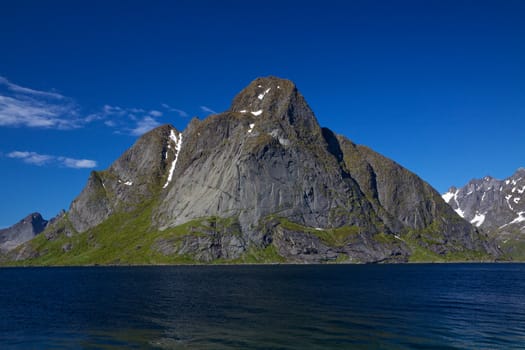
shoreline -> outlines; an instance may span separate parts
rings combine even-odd
[[[208,264],[204,263],[200,264],[193,263],[183,264],[97,264],[75,265],[0,265],[0,269],[21,268],[111,268],[120,267],[124,268],[135,267],[215,267],[213,266],[224,267],[270,266],[352,266],[375,265],[379,266],[384,265],[392,266],[393,265],[403,266],[414,265],[454,265],[497,264],[513,264],[517,265],[521,264],[525,264],[525,261],[459,261],[437,262],[425,262],[388,263],[302,263],[295,263],[291,262],[281,263],[233,263],[229,264],[225,263],[212,263]]]

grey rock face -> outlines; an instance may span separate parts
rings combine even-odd
[[[503,180],[500,180],[487,176],[481,179],[474,179],[461,188],[451,187],[447,193],[443,194],[443,199],[461,216],[474,225],[491,232],[500,232],[511,231],[525,233],[525,168],[520,168],[511,176]]]
[[[235,98],[229,111],[210,117],[203,121],[193,121],[183,134],[183,141],[173,181],[161,194],[161,202],[155,216],[155,222],[163,229],[182,224],[194,218],[213,216],[238,217],[245,240],[258,246],[266,235],[277,237],[301,235],[303,248],[286,246],[286,239],[275,239],[282,253],[292,260],[329,260],[338,254],[325,247],[314,236],[289,231],[285,235],[280,227],[264,236],[258,227],[261,220],[269,216],[283,217],[300,225],[325,229],[352,226],[359,227],[363,237],[382,232],[390,234],[424,229],[432,225],[447,238],[442,244],[451,243],[469,249],[485,249],[475,228],[459,218],[443,201],[437,192],[414,174],[365,147],[355,145],[343,137],[337,136],[327,129],[321,129],[313,113],[293,83],[277,78],[256,79]],[[406,256],[408,249],[388,249],[380,254],[374,254],[382,249],[369,240],[361,245],[362,255],[354,242],[350,254],[365,261],[382,261],[398,254]],[[316,254],[298,253],[305,249]],[[301,257],[292,258],[295,253]]]
[[[372,232],[377,229],[370,221],[370,217],[375,217],[375,213],[356,183],[340,166],[339,162],[329,151],[327,142],[312,112],[292,82],[274,78],[255,80],[235,98],[230,110],[200,122],[194,122],[183,134],[183,141],[173,181],[162,195],[162,202],[157,212],[156,220],[161,228],[176,226],[194,218],[216,215],[223,217],[238,217],[243,231],[253,238],[260,219],[273,214],[288,218],[302,225],[314,227],[337,227],[345,225],[363,226]]]
[[[187,233],[181,237],[170,239],[157,239],[154,245],[154,250],[166,256],[173,255],[191,256],[202,262],[209,262],[219,259],[234,259],[238,258],[246,251],[248,247],[242,236],[240,225],[235,221],[226,223],[219,221],[215,218],[211,218],[206,220],[200,220],[198,228],[189,227]]]
[[[112,216],[140,211],[147,203],[151,222],[148,232],[175,232],[180,225],[199,221],[198,230],[159,236],[152,245],[154,251],[163,255],[191,256],[199,261],[208,262],[218,259],[237,259],[251,249],[273,248],[288,262],[318,262],[335,261],[362,262],[407,261],[412,249],[402,236],[421,241],[424,246],[437,254],[468,250],[493,252],[479,231],[458,216],[427,183],[396,163],[327,129],[320,127],[314,114],[293,83],[286,80],[271,77],[257,79],[235,97],[229,110],[202,120],[193,119],[182,134],[169,124],[148,132],[106,170],[92,173],[84,190],[72,203],[68,212],[47,231],[46,237],[52,239],[59,234],[71,235],[92,229]],[[67,252],[73,247],[64,245],[61,250]]]
[[[325,244],[316,236],[303,232],[287,231],[281,227],[277,227],[273,235],[273,243],[277,248],[280,255],[286,258],[287,261],[298,263],[318,263],[337,260],[341,253],[336,251],[335,249]]]
[[[467,222],[459,219],[456,213],[443,201],[438,192],[416,175],[393,161],[377,153],[365,146],[356,145],[344,137],[339,136],[345,164],[349,172],[357,181],[385,225],[391,232],[398,233],[408,230],[417,231],[428,231],[428,227],[435,233],[439,233],[439,238],[433,233],[432,240],[437,240],[438,244],[428,246],[429,249],[439,254],[447,252],[447,245],[466,248],[472,250],[490,251],[494,255],[499,254],[493,245],[487,244],[486,237]]]
[[[343,245],[334,247],[323,242],[319,237],[307,232],[300,232],[284,228],[280,226],[276,226],[273,235],[273,242],[281,256],[285,257],[287,261],[298,263],[321,263],[334,261],[343,262],[405,262],[408,260],[409,250],[402,242],[390,243],[386,244],[377,242],[369,234],[363,234],[356,237],[350,242],[347,242]]]
[[[46,228],[48,221],[43,219],[40,213],[32,213],[16,224],[6,229],[0,230],[0,251],[7,252],[30,240],[40,233]]]
[[[168,165],[174,160],[177,155],[175,139],[181,134],[170,125],[165,125],[149,132],[144,135],[129,149],[105,171],[93,171],[86,186],[79,196],[72,202],[68,214],[69,220],[76,231],[83,232],[97,225],[102,222],[115,212],[133,210],[144,201],[152,198],[157,193],[158,189],[167,179],[169,169]]]

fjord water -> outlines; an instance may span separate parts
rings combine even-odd
[[[422,265],[320,265],[126,267],[48,268],[0,268],[0,348],[103,348],[230,349],[466,349],[522,348],[525,344],[525,264],[454,264]]]

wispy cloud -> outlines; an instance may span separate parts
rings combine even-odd
[[[204,112],[211,114],[217,114],[217,112],[210,108],[206,106],[200,106],[201,110]]]
[[[136,126],[132,129],[130,131],[132,135],[139,136],[147,132],[160,125],[162,124],[153,118],[149,116],[147,116],[139,120],[138,119]]]
[[[70,129],[79,127],[87,121],[79,117],[78,107],[73,100],[55,92],[40,91],[18,85],[11,82],[5,78],[0,76],[0,126],[24,127],[39,128]]]
[[[93,168],[97,166],[97,162],[93,160],[83,159],[76,159],[62,156],[58,156],[50,155],[40,154],[36,152],[22,151],[14,151],[7,154],[7,157],[15,159],[20,159],[25,163],[38,166],[51,165],[61,166],[71,168],[80,169],[89,168]]]
[[[140,108],[128,108],[117,106],[105,105],[100,112],[96,113],[91,116],[93,119],[102,120],[105,126],[116,129],[116,133],[129,134],[135,136],[139,136],[148,131],[162,124],[156,119],[163,116],[163,112],[156,110],[147,110]]]
[[[61,100],[66,98],[62,95],[58,93],[54,92],[40,91],[18,85],[11,82],[4,77],[0,76],[0,84],[6,86],[10,90],[17,93],[26,94],[36,96]]]
[[[176,113],[181,117],[185,118],[189,117],[189,114],[183,110],[175,108],[172,107],[167,104],[162,103],[161,106],[166,109],[170,112],[172,112]]]
[[[20,159],[26,163],[41,166],[46,164],[50,162],[54,157],[52,156],[39,154],[35,152],[19,151],[14,151],[12,152],[7,154],[7,157],[12,158]]]
[[[128,134],[138,136],[162,124],[157,120],[165,114],[162,110],[115,106],[107,104],[94,113],[81,113],[81,107],[72,99],[53,91],[41,91],[15,84],[0,75],[0,126],[56,129],[63,130],[85,127],[89,123],[97,123],[115,129],[117,133]],[[185,112],[165,105],[161,105],[171,112],[175,112],[184,118],[189,115]],[[32,158],[28,158],[28,163]]]
[[[149,116],[150,115],[154,117],[160,117],[164,114],[163,113],[157,110],[152,110],[149,112]]]
[[[93,168],[97,166],[97,162],[93,160],[83,159],[77,159],[65,157],[58,157],[57,160],[63,164],[63,166],[70,168],[82,169],[83,168]]]

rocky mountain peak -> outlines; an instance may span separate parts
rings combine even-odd
[[[448,189],[447,193],[452,193],[452,194],[456,192],[457,191],[457,187],[456,186],[452,186]]]
[[[239,113],[248,117],[253,118],[260,123],[278,123],[286,129],[287,126],[294,128],[299,133],[310,134],[313,132],[320,135],[320,129],[316,117],[304,98],[298,90],[295,84],[289,80],[273,77],[268,77],[264,78],[258,78],[253,81],[234,98],[229,111]]]
[[[293,82],[289,80],[271,77],[265,78],[258,78],[253,81],[234,98],[229,111],[236,112],[263,118],[273,118],[284,119],[287,117],[292,121],[298,118],[315,118],[314,114]]]
[[[15,248],[25,242],[31,239],[41,232],[46,228],[48,221],[43,218],[40,213],[35,212],[35,213],[30,214],[16,224],[6,229],[0,230],[0,251],[7,251]]]
[[[29,215],[24,219],[23,218],[22,222],[32,225],[33,229],[36,233],[40,233],[44,230],[46,226],[48,221],[45,220],[40,213],[35,212]]]
[[[171,180],[170,175],[172,171],[171,167],[174,163],[178,155],[178,144],[182,134],[170,125],[163,125],[148,132],[138,139],[134,145],[125,152],[105,171],[93,171],[86,186],[79,196],[72,202],[68,213],[68,217],[74,229],[78,232],[82,232],[98,224],[103,221],[116,211],[130,211],[155,194],[157,190]]]
[[[521,167],[516,170],[516,171],[510,178],[516,179],[521,178],[525,178],[525,168],[523,167]]]
[[[508,229],[520,230],[525,232],[525,225],[522,224],[525,219],[525,169],[520,168],[511,176],[503,180],[499,180],[487,175],[481,179],[474,179],[461,188],[451,187],[448,192],[443,195],[443,199],[461,216],[475,225],[486,229],[490,231]]]
[[[407,261],[412,253],[424,251],[437,259],[448,254],[464,254],[465,250],[484,254],[493,253],[491,244],[476,229],[456,215],[435,190],[415,175],[391,160],[320,127],[314,114],[293,82],[273,77],[255,79],[235,97],[228,111],[210,116],[201,121],[194,119],[182,133],[167,124],[144,135],[105,171],[93,171],[85,188],[72,203],[68,212],[44,233],[50,242],[58,236],[71,242],[62,247],[62,252],[75,260],[72,237],[85,239],[85,249],[111,263],[123,263],[145,256],[145,263],[183,261],[210,262],[219,259],[244,261],[253,257],[254,261],[322,262],[327,261],[369,262]],[[27,245],[29,253],[15,256],[22,259],[40,254]]]
[[[473,179],[463,187],[457,188],[453,187],[446,193],[442,197],[459,215],[474,225],[481,228],[494,236],[500,248],[506,255],[520,260],[525,259],[525,249],[523,249],[525,240],[525,168],[518,168],[516,172],[508,178],[501,180],[489,176],[479,179]]]
[[[231,112],[238,112],[247,114],[251,114],[256,116],[261,115],[265,112],[270,115],[274,114],[276,110],[281,105],[289,103],[293,95],[297,95],[298,91],[294,83],[288,80],[274,77],[267,77],[265,78],[258,78],[254,80],[233,99],[230,109]],[[260,109],[262,111],[260,115],[258,112]]]

